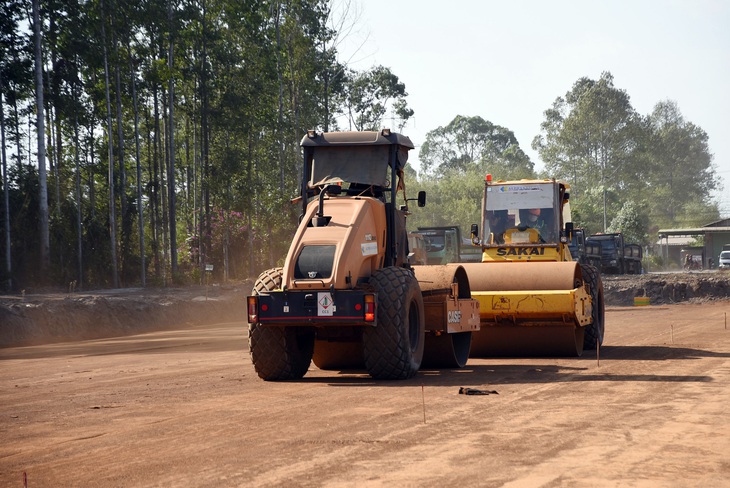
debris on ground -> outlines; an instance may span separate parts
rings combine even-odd
[[[483,395],[498,394],[497,390],[485,390],[467,387],[459,387],[459,394],[470,395]]]

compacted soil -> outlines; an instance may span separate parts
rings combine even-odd
[[[153,298],[177,310],[145,324],[142,305],[116,304],[117,298],[105,298],[108,316],[97,314],[85,327],[117,336],[78,340],[81,319],[66,321],[49,343],[40,332],[27,331],[28,303],[36,303],[34,310],[51,307],[54,298],[13,297],[2,317],[13,317],[13,334],[8,334],[10,319],[0,325],[6,346],[0,349],[0,487],[39,487],[113,487],[282,486],[323,487],[400,486],[427,487],[461,486],[616,486],[728,486],[730,475],[730,334],[727,323],[730,300],[701,298],[692,302],[670,303],[655,296],[651,306],[608,305],[605,346],[580,358],[471,359],[463,370],[422,370],[411,381],[374,381],[361,371],[322,371],[313,366],[300,382],[267,383],[257,378],[247,352],[247,327],[239,313],[246,288],[207,296],[199,290],[183,300],[168,296]],[[203,306],[186,316],[184,311],[196,301]],[[461,387],[488,394],[460,395]],[[69,303],[62,313],[73,314]]]

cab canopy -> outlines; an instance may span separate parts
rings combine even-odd
[[[310,187],[347,182],[356,184],[386,187],[390,184],[390,169],[398,173],[404,168],[408,158],[408,151],[414,147],[410,139],[402,134],[392,133],[387,129],[380,132],[371,131],[357,132],[337,132],[325,133],[310,131],[302,138],[301,145],[305,151],[305,172]]]

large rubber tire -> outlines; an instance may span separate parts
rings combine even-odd
[[[315,335],[313,330],[305,327],[264,327],[259,324],[249,324],[249,348],[253,365],[259,377],[267,381],[275,381],[299,379],[306,374],[312,359]],[[255,282],[252,293],[256,295],[281,288],[282,278],[282,268],[273,268],[262,273]]]
[[[377,326],[364,329],[363,337],[363,354],[367,371],[374,379],[405,379],[413,377],[419,369],[423,358],[425,339],[425,316],[423,300],[419,285],[412,271],[397,267],[388,267],[374,272],[369,281],[377,293]]]
[[[595,267],[587,265],[581,265],[581,270],[584,280],[589,286],[592,302],[592,323],[585,327],[584,348],[590,350],[602,345],[605,333],[605,314],[604,293],[602,281],[600,274]]]

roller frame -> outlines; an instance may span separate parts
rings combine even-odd
[[[444,333],[477,332],[480,327],[479,302],[471,297],[470,289],[467,275],[462,266],[450,264],[452,265],[438,265],[412,266],[422,292],[426,317],[426,332]]]

